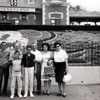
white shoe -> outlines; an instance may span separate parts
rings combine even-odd
[[[17,95],[21,98],[22,98],[22,95],[20,94]]]
[[[10,98],[13,99],[14,97],[14,95],[11,95]]]
[[[27,94],[25,94],[24,96],[26,99],[27,95]]]
[[[30,93],[30,97],[32,97],[33,99],[34,95],[31,91]]]

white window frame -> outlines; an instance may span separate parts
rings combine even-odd
[[[31,0],[28,0],[28,4],[34,4],[34,0],[32,0],[32,2],[29,1]]]
[[[50,16],[53,14],[60,14],[61,16],[60,20],[61,19],[63,19],[63,17],[64,17],[62,12],[56,12],[58,11],[54,12],[49,12],[49,19],[57,19],[59,18],[54,18]]]

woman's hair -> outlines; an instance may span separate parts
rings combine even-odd
[[[42,50],[44,46],[47,46],[48,50],[50,50],[50,45],[47,43],[43,43],[42,46]]]
[[[59,42],[55,42],[54,45],[55,48],[58,44],[60,46],[63,45]]]

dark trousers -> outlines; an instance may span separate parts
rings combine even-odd
[[[37,92],[41,92],[41,63],[37,63],[37,64],[36,68],[37,66],[35,75],[36,76],[37,84]]]
[[[3,85],[3,93],[6,93],[7,91],[8,82],[9,72],[9,65],[8,64],[5,64],[1,66],[0,64],[0,91],[1,93],[2,83],[4,83]],[[3,81],[3,76],[4,78],[4,82]]]

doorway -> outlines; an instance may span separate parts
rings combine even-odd
[[[61,25],[61,19],[51,19],[51,25]]]

